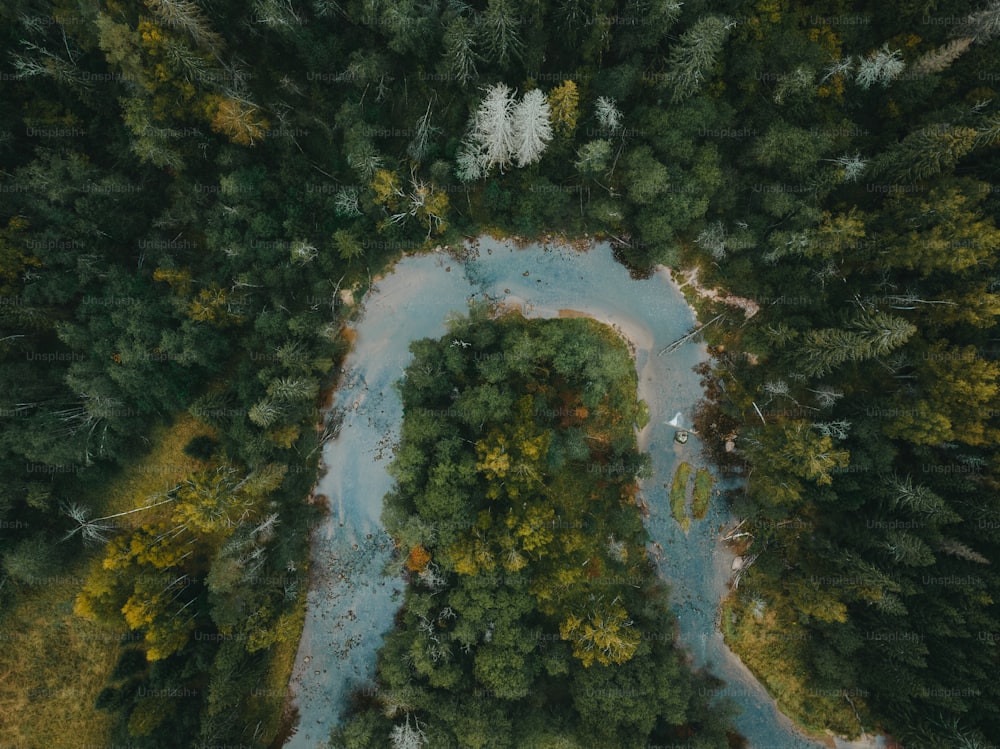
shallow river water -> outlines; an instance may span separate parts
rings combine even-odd
[[[701,466],[699,439],[693,435],[684,446],[674,441],[675,425],[691,426],[692,409],[702,393],[694,366],[708,357],[703,344],[690,342],[661,357],[656,353],[692,329],[695,315],[665,269],[646,280],[635,280],[614,260],[609,245],[599,244],[585,253],[563,246],[516,248],[484,237],[465,261],[443,253],[404,257],[363,301],[363,312],[354,325],[356,336],[333,407],[345,410],[340,436],[324,447],[325,472],[316,491],[328,497],[329,513],[312,539],[313,579],[309,590],[307,615],[291,685],[299,717],[298,729],[286,744],[287,749],[312,749],[324,745],[352,688],[371,685],[376,652],[400,602],[403,582],[380,575],[392,547],[379,522],[383,496],[393,484],[386,471],[399,433],[402,408],[393,386],[410,360],[408,345],[413,340],[444,335],[449,313],[466,311],[471,298],[500,300],[520,307],[528,317],[554,317],[574,310],[614,326],[634,343],[640,395],[649,405],[650,423],[639,435],[641,448],[651,453],[654,475],[642,484],[650,515],[646,522],[659,559],[659,572],[671,587],[672,607],[679,621],[680,641],[698,667],[706,667],[728,683],[720,692],[743,708],[735,724],[754,749],[810,749],[824,744],[804,738],[776,708],[764,690],[723,643],[717,624],[720,599],[727,590],[733,556],[719,541],[719,528],[731,518],[716,498],[704,520],[693,520],[687,535],[670,516],[666,488],[680,459]],[[838,747],[874,747],[882,743],[839,743]]]

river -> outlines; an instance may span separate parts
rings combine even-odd
[[[720,501],[714,501],[705,520],[694,520],[686,535],[670,515],[666,488],[680,459],[701,466],[700,443],[694,434],[683,446],[674,441],[675,423],[690,427],[693,406],[702,395],[698,376],[691,369],[708,356],[703,344],[692,341],[661,357],[656,353],[686,333],[695,322],[694,312],[664,268],[647,279],[636,280],[616,261],[607,243],[583,252],[564,246],[516,248],[484,236],[462,261],[444,252],[405,257],[375,283],[353,328],[356,335],[333,406],[345,410],[340,435],[323,448],[325,471],[316,490],[328,498],[329,514],[312,536],[312,573],[306,619],[291,683],[292,696],[299,713],[298,728],[285,745],[287,749],[313,749],[324,745],[352,688],[371,685],[376,652],[401,600],[403,582],[380,575],[392,547],[379,522],[382,500],[393,484],[386,470],[399,435],[402,407],[393,386],[409,362],[408,343],[419,338],[443,336],[448,313],[467,311],[469,300],[488,298],[519,306],[528,317],[555,317],[576,312],[613,325],[634,343],[640,397],[649,404],[650,423],[639,435],[640,448],[652,453],[653,476],[641,485],[651,513],[646,523],[653,541],[663,548],[657,568],[671,587],[672,607],[678,619],[681,646],[690,653],[695,667],[706,667],[728,683],[721,692],[743,708],[734,724],[755,749],[807,749],[833,745],[805,738],[776,707],[763,688],[724,644],[717,626],[720,599],[727,591],[733,555],[719,540],[719,528],[731,519]],[[882,746],[881,739],[865,742],[835,742],[842,749]]]

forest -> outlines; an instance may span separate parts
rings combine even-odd
[[[637,501],[637,477],[648,472],[648,456],[637,451],[635,428],[645,426],[636,396],[636,373],[626,344],[610,329],[585,318],[527,321],[516,312],[490,319],[490,309],[479,306],[469,317],[453,318],[444,338],[417,340],[401,386],[404,414],[401,442],[391,469],[397,484],[384,505],[383,520],[396,545],[390,574],[408,579],[405,599],[379,654],[375,687],[356,691],[350,720],[332,742],[347,749],[385,746],[388,736],[393,747],[645,747],[656,744],[728,749],[726,708],[708,703],[719,682],[708,676],[690,674],[676,649],[667,593],[647,555],[647,537]]]
[[[307,536],[323,510],[310,500],[323,444],[338,433],[327,402],[350,339],[345,329],[373,278],[403,252],[455,245],[479,233],[607,238],[637,277],[659,264],[699,271],[702,283],[757,302],[761,312],[748,319],[723,302],[697,301],[713,356],[697,426],[719,471],[747,478],[728,500],[741,525],[730,531],[746,561],[721,623],[728,642],[796,722],[849,735],[886,730],[907,747],[981,747],[1000,736],[997,586],[1000,395],[997,145],[1000,140],[1000,2],[819,0],[471,0],[9,0],[0,7],[0,636],[0,732],[17,745],[270,746],[290,728],[286,688],[302,620],[309,569]]]

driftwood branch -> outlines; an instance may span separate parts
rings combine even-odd
[[[671,353],[685,343],[695,338],[704,332],[707,327],[724,317],[724,314],[720,314],[703,325],[694,328],[686,334],[671,343],[659,351],[657,355],[662,356],[666,354]]]
[[[756,562],[760,555],[760,552],[747,560],[742,564],[735,577],[732,584],[733,590],[739,589],[738,588],[739,583],[746,570]]]

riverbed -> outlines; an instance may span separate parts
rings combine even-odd
[[[652,455],[653,476],[642,483],[642,494],[649,507],[648,527],[659,572],[670,585],[672,607],[679,621],[680,645],[689,652],[694,666],[707,668],[728,682],[721,692],[744,709],[734,723],[754,749],[804,749],[833,745],[805,738],[776,708],[766,692],[724,644],[717,625],[720,599],[727,592],[733,555],[719,540],[719,529],[732,518],[716,498],[704,520],[694,520],[686,534],[670,516],[667,488],[679,460],[702,466],[699,438],[693,434],[683,446],[673,440],[677,426],[690,428],[693,408],[702,393],[694,367],[709,358],[704,345],[693,340],[660,357],[657,353],[692,329],[696,316],[665,268],[646,279],[634,280],[603,242],[584,252],[563,245],[519,249],[484,236],[459,257],[445,252],[405,257],[375,283],[353,328],[355,337],[333,404],[344,416],[339,436],[323,448],[325,470],[316,491],[328,498],[329,514],[312,536],[312,571],[306,620],[290,687],[300,722],[285,746],[289,749],[313,749],[324,745],[353,688],[371,686],[376,652],[402,598],[403,582],[381,576],[392,546],[379,521],[383,498],[393,484],[386,470],[399,437],[402,408],[394,386],[410,360],[408,343],[421,338],[443,336],[449,314],[466,312],[472,299],[505,302],[532,318],[582,314],[615,327],[634,347],[640,397],[649,405],[650,421],[638,436],[640,447]],[[838,743],[837,747],[877,747],[878,742]],[[716,476],[716,487],[727,484]]]

